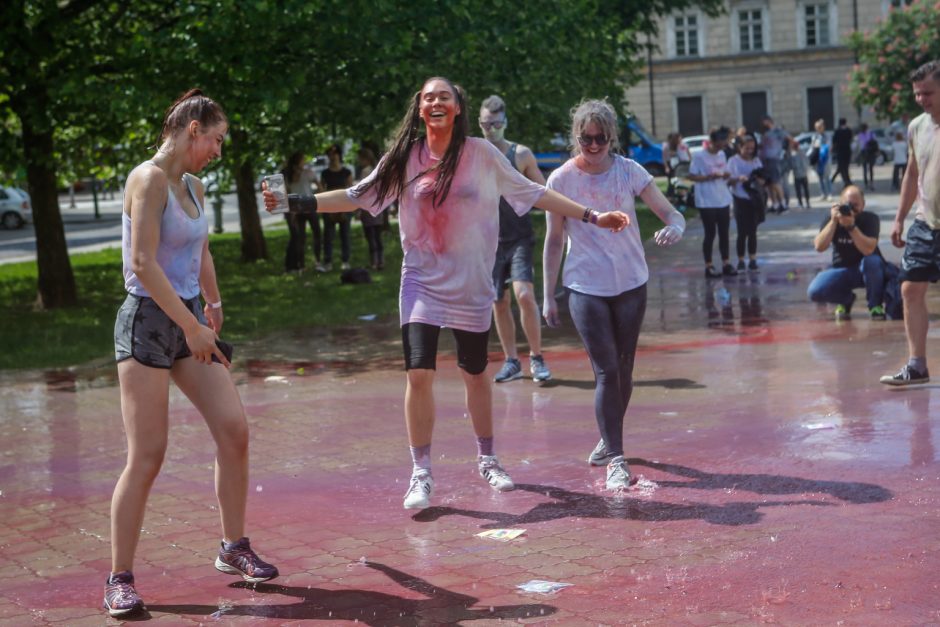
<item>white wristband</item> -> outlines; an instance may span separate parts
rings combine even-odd
[[[206,306],[211,309],[221,309],[222,307],[222,302],[220,301],[214,303],[206,301]]]

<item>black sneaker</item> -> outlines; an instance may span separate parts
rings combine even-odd
[[[231,545],[227,550],[223,542],[215,563],[215,568],[221,572],[241,576],[247,583],[258,583],[270,580],[278,576],[278,569],[260,559],[250,546],[249,539],[245,536]]]
[[[746,269],[746,265],[743,259],[739,259],[737,265],[737,270],[739,271],[743,271]]]
[[[712,266],[707,266],[705,270],[705,277],[709,279],[714,278],[721,278],[722,274]]]
[[[752,271],[756,271],[759,269],[758,266],[756,259],[750,259],[748,263],[748,269]]]
[[[921,384],[929,382],[929,373],[926,369],[922,372],[917,371],[906,363],[896,375],[885,375],[880,378],[881,383],[893,386],[903,386]]]
[[[738,273],[731,264],[724,264],[722,271],[723,276],[736,276]]]

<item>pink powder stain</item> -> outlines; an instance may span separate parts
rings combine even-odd
[[[420,246],[428,248],[436,254],[442,253],[446,250],[449,216],[444,206],[434,206],[433,196],[434,176],[426,175],[417,183],[416,190],[419,200],[418,220],[416,224],[416,241]]]

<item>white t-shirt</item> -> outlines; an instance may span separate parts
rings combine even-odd
[[[696,208],[721,208],[730,206],[732,202],[732,196],[725,178],[699,182],[694,184],[695,204]],[[706,149],[694,153],[690,169],[690,174],[700,176],[728,172],[727,159],[723,151],[712,154]]]
[[[741,176],[749,177],[752,172],[757,169],[763,167],[760,158],[754,157],[750,160],[746,160],[739,155],[734,155],[728,161],[728,169],[734,179]],[[742,183],[735,183],[732,191],[733,195],[745,200],[749,200],[749,196]]]
[[[629,215],[631,223],[625,230],[616,233],[576,219],[565,218],[563,222],[568,245],[562,280],[564,286],[581,293],[597,296],[615,296],[644,284],[648,281],[649,275],[635,210],[635,198],[653,181],[653,177],[639,164],[621,156],[614,156],[614,162],[610,169],[600,174],[589,174],[576,167],[574,159],[570,159],[550,175],[546,186],[573,200],[603,213],[618,210]]]
[[[526,214],[545,193],[545,187],[532,182],[516,170],[490,142],[480,138],[467,138],[446,200],[438,207],[433,206],[433,189],[437,170],[418,176],[437,162],[431,158],[423,141],[411,149],[405,177],[406,186],[399,201],[400,236],[404,254],[400,294],[400,320],[402,325],[415,322],[476,332],[489,330],[491,323],[491,309],[496,296],[492,275],[498,241],[500,196],[520,215]],[[376,177],[382,166],[381,161],[374,171],[360,183],[347,191],[347,196],[373,215],[377,215],[393,201],[393,196],[376,203],[377,187],[361,195],[360,190]]]
[[[903,165],[907,163],[908,159],[908,143],[904,140],[896,140],[892,142],[892,147],[894,155],[893,158],[893,164],[898,165]]]

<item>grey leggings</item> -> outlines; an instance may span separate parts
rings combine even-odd
[[[623,455],[623,421],[633,390],[632,376],[640,328],[645,312],[647,296],[646,284],[612,297],[591,296],[569,289],[569,311],[588,353],[596,379],[595,402],[595,414],[599,429],[608,451],[615,455]]]

